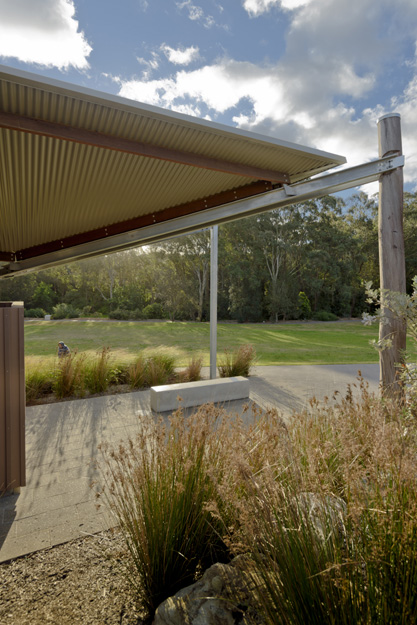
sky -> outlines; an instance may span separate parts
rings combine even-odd
[[[345,156],[350,167],[378,157],[377,119],[392,112],[400,113],[406,165],[404,171],[406,191],[417,191],[417,0],[0,0],[0,63],[83,86]],[[362,188],[369,193],[377,192],[378,184]]]

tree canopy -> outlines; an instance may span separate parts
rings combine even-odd
[[[364,282],[371,281],[377,286],[379,282],[378,257],[377,200],[359,192],[346,201],[330,196],[221,225],[219,231],[218,315],[220,319],[255,322],[264,320],[273,321],[304,318],[324,311],[339,316],[356,316],[366,309]],[[5,300],[23,300],[27,313],[66,315],[109,315],[115,318],[154,318],[163,316],[175,320],[209,320],[210,236],[207,230],[154,245],[76,262],[39,272],[0,281],[0,299]],[[417,272],[417,194],[406,193],[404,199],[404,226],[407,284],[411,285],[412,278]]]

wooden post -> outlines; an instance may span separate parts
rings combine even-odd
[[[388,337],[392,339],[392,346],[380,352],[380,380],[384,393],[393,396],[401,394],[401,387],[398,380],[398,365],[403,359],[403,352],[406,346],[406,323],[394,318],[391,312],[383,306],[383,289],[401,293],[406,293],[405,262],[403,226],[403,171],[401,167],[394,171],[381,175],[379,186],[379,213],[378,224],[380,279],[380,285],[382,292],[382,306],[384,315],[387,319],[387,323],[380,323],[379,338],[383,339]],[[400,115],[394,113],[381,117],[378,122],[379,157],[392,156],[402,155],[401,125]]]
[[[14,305],[10,302],[0,302],[0,497],[2,493],[15,490],[26,484],[25,449],[25,383],[24,360],[24,312],[23,305]]]

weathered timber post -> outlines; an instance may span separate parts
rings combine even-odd
[[[387,290],[399,293],[406,293],[405,262],[403,226],[403,171],[401,167],[388,173],[381,175],[379,183],[379,207],[378,228],[380,275],[380,284],[382,295],[382,312],[386,319],[385,323],[380,322],[379,339],[392,338],[392,346],[380,352],[380,380],[385,394],[396,396],[402,391],[398,378],[398,365],[403,359],[403,352],[406,346],[406,323],[394,317],[391,311],[383,307],[384,296],[382,291]],[[402,155],[401,126],[400,115],[396,113],[382,116],[378,121],[378,131],[379,157]]]
[[[8,302],[0,302],[0,496],[5,492],[18,490],[26,484],[25,449],[25,383],[24,360],[24,313],[23,304]]]

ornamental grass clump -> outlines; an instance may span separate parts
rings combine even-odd
[[[223,378],[227,377],[240,376],[246,377],[250,375],[250,372],[256,361],[256,352],[253,345],[246,344],[248,345],[243,345],[233,351],[225,350],[224,356],[220,358],[220,363],[218,366],[219,375]]]
[[[51,393],[52,393],[53,382],[53,365],[49,360],[31,359],[26,362],[25,371],[26,395],[26,403],[29,404]]]
[[[254,473],[248,461],[241,473],[241,491],[245,493],[245,505],[239,508],[240,542],[251,554],[256,566],[257,600],[266,624],[345,624],[360,623],[366,625],[417,623],[417,426],[414,419],[405,418],[397,404],[389,404],[369,394],[362,381],[360,399],[355,399],[351,391],[337,404],[311,402],[310,409],[293,416],[288,425],[288,437],[274,463],[267,459]],[[253,444],[254,453],[261,459],[259,447]]]
[[[128,368],[128,375],[127,377],[129,385],[131,389],[143,388],[146,384],[146,362],[145,358],[140,354]]]
[[[103,347],[101,351],[97,353],[95,358],[87,358],[83,363],[82,372],[85,388],[92,394],[105,392],[109,386],[117,381],[117,370],[111,357],[109,347]]]
[[[168,384],[173,378],[175,369],[175,358],[168,354],[161,354],[156,354],[147,358],[146,367],[146,386],[153,386]]]
[[[178,380],[180,382],[193,382],[202,380],[201,374],[202,362],[202,358],[193,357],[186,368],[182,371],[177,374]]]
[[[84,394],[85,380],[83,369],[85,361],[85,355],[81,354],[73,353],[59,359],[55,368],[52,386],[54,393],[58,399],[62,399],[68,397],[76,395],[82,396]]]
[[[166,384],[173,380],[175,371],[175,357],[161,353],[146,357],[140,354],[130,366],[128,370],[128,382],[131,388],[141,388]]]
[[[225,440],[229,437],[230,425],[223,412],[211,405],[203,407],[186,419],[181,409],[174,413],[167,423],[160,421],[155,423],[147,417],[140,424],[140,432],[135,439],[116,449],[102,446],[103,456],[104,495],[122,530],[127,546],[126,571],[130,582],[141,603],[151,615],[162,601],[190,583],[212,563],[227,558],[227,549],[224,539],[224,523],[231,524],[227,510],[218,496],[217,485],[223,481],[226,471],[224,455]]]

